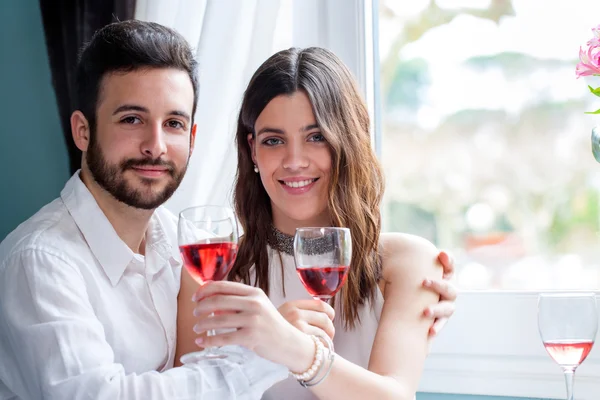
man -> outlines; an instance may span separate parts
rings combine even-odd
[[[154,23],[127,21],[109,25],[97,32],[83,51],[77,69],[77,110],[71,116],[72,138],[83,153],[81,168],[68,182],[58,198],[21,225],[0,244],[0,397],[24,399],[186,399],[257,398],[272,384],[287,377],[288,370],[240,348],[246,361],[240,365],[226,363],[220,367],[186,366],[174,368],[176,314],[181,268],[176,242],[176,222],[172,214],[159,207],[178,187],[185,173],[194,144],[196,126],[193,121],[198,95],[196,64],[189,46],[178,33]]]

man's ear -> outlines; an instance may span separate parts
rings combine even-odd
[[[90,141],[90,130],[88,121],[81,111],[77,110],[72,113],[70,118],[70,122],[72,135],[74,142],[76,146],[80,151],[85,152],[87,151]]]
[[[190,136],[190,157],[194,149],[196,136],[197,126],[197,124],[194,124],[191,129]]]

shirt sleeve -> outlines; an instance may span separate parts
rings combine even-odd
[[[57,253],[38,250],[24,250],[6,260],[0,268],[0,380],[20,399],[97,399],[101,400],[136,399],[203,399],[259,399],[264,391],[289,375],[285,367],[272,363],[241,347],[235,348],[245,361],[241,363],[224,363],[214,367],[202,363],[173,368],[164,372],[151,371],[139,374],[126,374],[122,365],[115,362],[113,350],[105,339],[103,326],[96,317],[88,296],[84,279],[77,267]]]

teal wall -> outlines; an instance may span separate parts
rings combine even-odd
[[[46,203],[57,197],[69,176],[68,157],[62,134],[55,97],[52,87],[39,5],[37,0],[1,0],[0,5],[0,90],[0,242],[12,230]]]

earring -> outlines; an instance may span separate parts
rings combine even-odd
[[[258,165],[254,165],[254,172],[257,173],[259,172],[259,170],[257,166]]]

